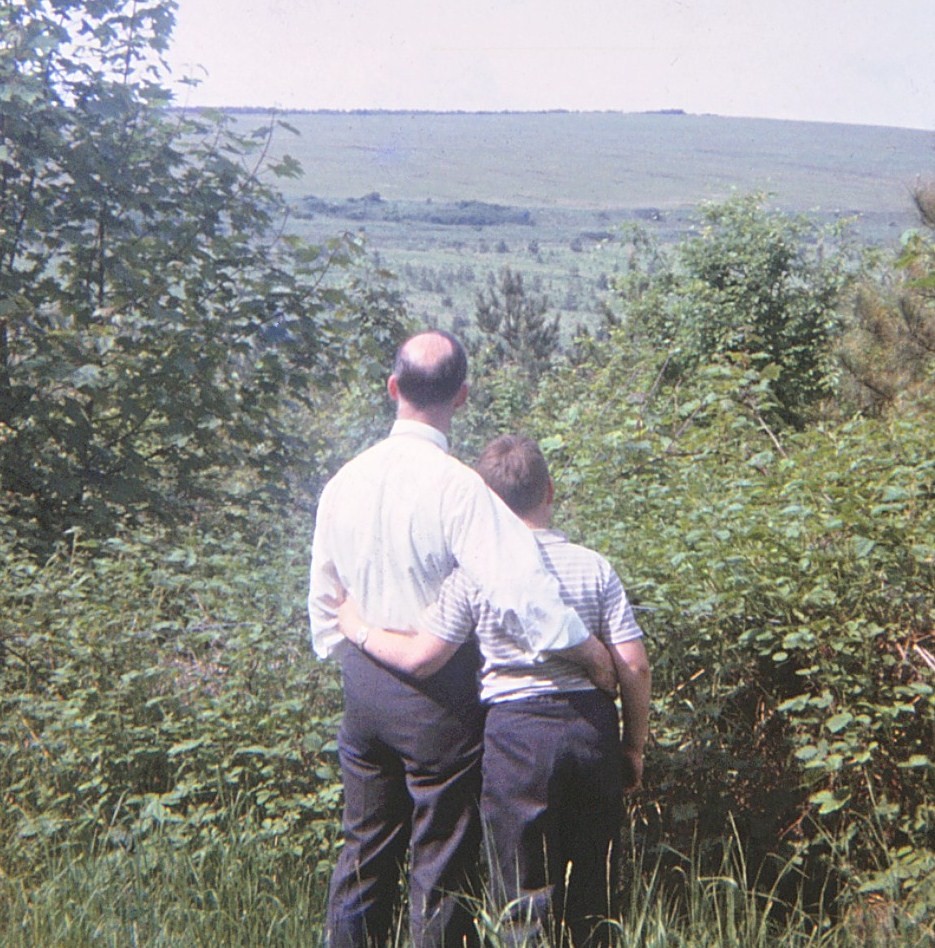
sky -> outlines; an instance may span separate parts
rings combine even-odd
[[[201,80],[196,87],[180,86],[176,98],[180,105],[244,106],[285,109],[372,109],[452,111],[601,110],[632,112],[678,108],[690,113],[890,126],[935,130],[935,0],[178,0],[176,34],[168,58],[174,79],[186,75]]]

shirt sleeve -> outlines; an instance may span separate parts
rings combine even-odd
[[[438,598],[424,610],[418,627],[448,642],[460,644],[466,640],[475,628],[477,621],[476,605],[478,597],[478,591],[464,570],[457,568],[449,575],[440,588]]]
[[[500,624],[512,627],[519,626],[519,637],[528,651],[535,654],[568,648],[587,640],[589,633],[577,613],[561,601],[559,583],[545,567],[532,532],[487,486],[476,473],[464,466],[462,476],[455,481],[448,503],[450,514],[446,519],[450,546],[459,564],[497,615]]]
[[[607,563],[607,575],[605,580],[602,598],[601,621],[602,640],[610,644],[619,644],[641,638],[643,633],[636,621],[634,613],[618,574]]]
[[[344,598],[344,590],[339,578],[335,563],[330,552],[333,547],[330,535],[332,523],[332,506],[327,485],[319,501],[312,544],[308,604],[310,624],[310,638],[312,647],[318,657],[324,659],[330,656],[344,639],[338,627],[337,610]]]

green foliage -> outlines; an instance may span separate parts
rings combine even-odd
[[[130,850],[97,845],[82,853],[51,853],[40,877],[24,888],[5,876],[0,881],[0,944],[7,948],[43,945],[80,947],[91,944],[165,946],[178,945],[223,946],[289,946],[318,943],[327,880],[305,861],[258,839],[248,817],[242,817],[244,830],[234,825],[229,834],[194,854],[160,834],[146,844]]]
[[[7,509],[44,541],[77,524],[106,535],[126,514],[187,517],[205,498],[237,503],[282,500],[288,466],[308,466],[313,455],[300,423],[316,399],[360,353],[391,349],[401,334],[399,299],[378,298],[345,272],[360,251],[348,238],[313,247],[283,233],[287,207],[269,179],[299,173],[294,159],[266,160],[273,132],[288,130],[280,121],[247,133],[222,114],[185,115],[171,111],[158,64],[172,28],[174,3],[160,1],[144,7],[124,0],[106,0],[92,5],[66,0],[0,4],[0,431],[0,477]]]
[[[518,428],[533,398],[540,379],[560,354],[560,337],[558,315],[548,316],[549,302],[545,296],[527,292],[522,274],[505,267],[500,272],[499,282],[476,294],[475,332],[467,332],[465,336],[470,355],[471,397],[464,413],[454,419],[454,441],[466,455],[474,454],[494,435]]]
[[[492,357],[499,364],[515,365],[534,383],[549,366],[559,347],[558,316],[548,317],[549,303],[547,297],[526,293],[522,274],[507,267],[501,270],[498,285],[489,287],[486,292],[477,293],[475,324],[481,335],[481,349],[489,361]]]
[[[773,388],[776,415],[786,421],[801,424],[812,406],[832,392],[832,346],[839,324],[837,306],[856,264],[841,248],[826,256],[823,247],[832,234],[812,229],[805,221],[762,209],[762,197],[753,195],[704,208],[700,235],[676,246],[670,260],[656,253],[647,253],[643,242],[635,244],[630,270],[619,282],[622,316],[633,337],[649,341],[656,348],[674,353],[671,369],[689,372],[715,358],[729,356],[756,367],[777,366],[779,375]],[[644,258],[651,269],[637,265]]]
[[[429,200],[421,202],[386,201],[375,191],[360,198],[350,198],[340,202],[331,202],[312,196],[304,197],[299,203],[299,216],[309,218],[319,215],[351,221],[421,222],[455,227],[468,226],[473,228],[512,225],[531,225],[532,216],[529,210],[470,200],[464,200],[451,203],[439,203]]]
[[[838,349],[847,395],[863,411],[881,412],[925,397],[935,376],[935,241],[935,184],[917,189],[916,198],[923,229],[906,232],[898,265],[900,272],[896,280],[866,281],[857,299],[853,316]]]
[[[5,549],[2,564],[2,703],[0,707],[0,778],[6,803],[1,820],[4,839],[16,842],[1,852],[6,872],[40,863],[45,847],[82,849],[95,841],[106,848],[131,850],[160,833],[194,855],[234,832],[253,835],[313,863],[329,858],[340,791],[332,752],[341,692],[334,669],[314,663],[309,653],[303,604],[307,561],[304,546],[294,552],[280,541],[251,546],[234,535],[194,538],[178,547],[155,535],[75,545],[40,567]]]
[[[645,819],[670,842],[687,848],[692,838],[717,851],[727,815],[734,814],[754,865],[771,853],[798,855],[817,880],[826,877],[818,863],[832,864],[847,891],[876,886],[923,914],[928,911],[935,867],[928,857],[935,849],[933,738],[935,734],[935,644],[931,592],[935,585],[935,511],[930,412],[922,408],[897,419],[830,423],[781,438],[769,425],[776,377],[728,363],[709,365],[679,384],[668,384],[664,357],[639,357],[619,328],[594,361],[557,376],[542,392],[533,422],[550,454],[566,528],[610,557],[641,608],[657,684]]]
[[[81,859],[50,858],[40,878],[27,890],[8,877],[0,877],[0,942],[7,948],[41,945],[84,945],[103,940],[114,944],[251,946],[317,944],[322,934],[326,878],[307,863],[252,836],[248,819],[246,833],[235,831],[195,857],[161,836],[135,851],[94,849]],[[610,945],[673,946],[742,945],[746,948],[861,948],[896,945],[923,948],[931,943],[932,927],[909,920],[898,904],[867,898],[839,921],[825,904],[808,912],[799,876],[797,896],[787,900],[774,885],[763,891],[744,860],[742,844],[734,835],[721,862],[708,872],[696,854],[677,854],[677,868],[672,871],[631,832],[622,862],[627,885],[622,916],[606,920]],[[475,927],[486,946],[535,944],[517,940],[488,897],[469,897]],[[395,922],[392,945],[407,945],[405,919]],[[778,868],[778,878],[797,877],[797,866],[792,861]]]

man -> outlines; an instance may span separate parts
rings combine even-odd
[[[327,925],[331,948],[384,943],[393,917],[400,869],[409,848],[410,928],[415,946],[456,945],[472,938],[471,917],[457,896],[471,885],[480,837],[477,801],[483,716],[476,689],[476,650],[461,648],[438,674],[419,682],[394,673],[347,644],[338,629],[336,609],[347,594],[359,602],[364,617],[404,628],[415,625],[456,565],[476,582],[500,617],[515,624],[535,655],[561,649],[606,688],[615,689],[612,661],[604,648],[561,599],[556,581],[544,567],[532,535],[472,470],[447,456],[447,435],[453,414],[467,399],[467,360],[461,344],[446,332],[419,333],[401,346],[387,388],[398,409],[390,436],[346,464],[326,486],[320,499],[313,542],[309,599],[312,643],[319,657],[341,659],[346,707],[338,740],[345,796],[343,847],[331,880]]]
[[[525,644],[485,601],[482,591],[459,569],[445,582],[438,602],[425,611],[421,631],[405,633],[371,628],[360,645],[374,658],[417,675],[437,669],[461,647],[473,629],[476,633],[484,660],[481,696],[489,705],[483,755],[482,811],[494,898],[513,918],[513,938],[523,943],[560,943],[570,933],[576,945],[608,942],[609,931],[598,924],[616,911],[608,894],[616,891],[614,847],[620,831],[621,790],[635,788],[641,781],[648,720],[651,674],[640,631],[617,574],[599,553],[571,543],[551,526],[554,490],[543,455],[533,440],[505,435],[487,445],[476,467],[486,481],[533,531],[547,565],[560,582],[564,602],[575,608],[589,629],[610,647],[619,680],[624,731],[621,743],[618,716],[611,697],[595,688],[581,670],[557,653],[543,657],[530,653]],[[353,635],[361,620],[350,600],[338,610],[342,630]]]

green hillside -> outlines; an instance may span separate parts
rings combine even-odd
[[[781,206],[801,211],[818,208],[826,212],[897,213],[908,210],[907,187],[935,165],[935,136],[926,132],[889,128],[668,114],[582,113],[288,113],[287,120],[300,134],[298,139],[278,141],[305,165],[305,177],[288,189],[291,197],[312,193],[332,200],[377,191],[387,200],[478,200],[518,206],[609,210],[656,206],[669,210],[727,197],[733,189],[771,191]],[[262,118],[258,113],[244,113],[245,120]]]
[[[413,313],[432,321],[471,317],[477,289],[505,264],[522,271],[535,291],[546,294],[565,322],[590,319],[621,259],[621,242],[630,226],[642,226],[664,242],[679,240],[693,227],[697,205],[752,191],[764,192],[775,207],[823,220],[853,219],[856,236],[868,243],[895,247],[903,231],[915,223],[910,188],[935,169],[935,134],[904,129],[671,114],[575,113],[362,113],[300,112],[280,116],[298,133],[278,132],[273,152],[295,156],[305,172],[283,186],[296,211],[295,228],[306,238],[320,241],[344,229],[361,233],[380,262],[396,273]],[[270,121],[261,113],[237,112],[238,122],[248,127]],[[462,214],[469,202],[498,208],[494,214]]]

